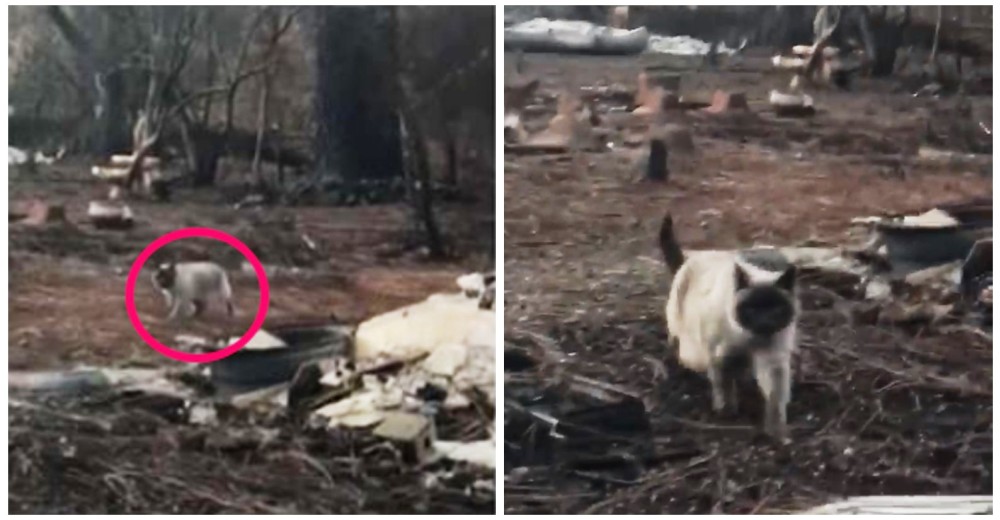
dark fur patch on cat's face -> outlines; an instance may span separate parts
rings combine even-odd
[[[795,318],[794,291],[796,270],[794,266],[788,266],[784,273],[772,284],[760,285],[750,285],[747,274],[737,265],[736,270],[736,319],[740,326],[758,336],[772,336],[789,326]]]
[[[174,286],[176,275],[176,270],[174,264],[161,264],[157,269],[153,276],[154,282],[158,288],[168,289]]]

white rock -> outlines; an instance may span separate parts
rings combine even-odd
[[[434,442],[434,448],[436,452],[442,456],[451,460],[467,462],[489,468],[495,468],[495,441],[491,439],[468,442],[448,441],[439,440]]]

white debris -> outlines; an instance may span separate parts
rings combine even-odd
[[[787,107],[800,107],[805,108],[814,106],[814,102],[812,97],[806,94],[786,94],[772,89],[769,94],[769,102],[772,106]]]
[[[215,407],[208,403],[200,402],[190,407],[188,414],[188,419],[191,424],[200,425],[212,425],[217,423],[217,415]]]
[[[936,208],[919,215],[911,216],[905,216],[902,220],[901,225],[908,227],[941,228],[956,226],[960,223],[956,219],[946,212]]]
[[[423,361],[422,365],[424,369],[433,374],[451,377],[455,375],[459,368],[463,366],[466,362],[468,354],[468,349],[465,345],[459,344],[453,344],[449,345],[443,345],[436,349]]]
[[[185,334],[180,334],[175,336],[175,343],[181,350],[190,351],[201,348],[208,348],[212,346],[212,342],[206,338],[200,336]]]
[[[288,401],[288,382],[279,384],[251,391],[236,395],[230,398],[230,404],[239,409],[245,409],[261,407],[285,407]]]
[[[576,20],[554,19],[550,19],[542,17],[538,17],[515,25],[509,28],[529,32],[538,32],[542,33],[553,32],[560,32],[585,34],[593,31],[596,25],[590,22]]]
[[[128,177],[129,168],[127,167],[101,166],[96,165],[92,166],[91,173],[95,176],[108,181],[121,181]]]
[[[489,468],[495,468],[495,441],[490,439],[469,442],[447,441],[441,440],[434,442],[434,448],[437,453],[450,460],[467,462]]]
[[[569,47],[577,47],[583,49],[596,48],[598,38],[623,39],[635,34],[634,30],[622,29],[598,25],[586,21],[542,18],[540,17],[520,23],[506,29],[505,32],[554,38]],[[711,44],[701,40],[685,35],[667,36],[650,34],[646,48],[646,52],[690,56],[703,56],[711,53]],[[720,42],[716,50],[717,54],[733,54],[737,51]]]
[[[477,297],[483,293],[486,289],[485,277],[480,273],[468,273],[457,278],[456,282],[460,289],[468,296],[473,297]]]
[[[878,278],[869,281],[865,287],[865,298],[871,300],[888,300],[892,295],[891,285],[885,280]]]
[[[463,393],[456,391],[449,391],[443,403],[444,408],[449,410],[466,408],[471,405],[471,401]]]
[[[260,329],[243,348],[250,350],[268,350],[284,348],[288,348],[288,345],[282,340],[271,334],[264,329]],[[230,345],[238,341],[241,337],[231,337],[225,346]]]
[[[650,36],[649,44],[647,51],[657,53],[690,56],[703,56],[709,54],[711,49],[711,44],[707,42],[685,35],[671,36],[654,35]],[[736,50],[728,47],[721,41],[716,49],[716,53],[730,55],[734,54]]]
[[[495,312],[478,308],[478,300],[468,298],[459,294],[434,294],[425,301],[377,316],[359,325],[355,336],[356,358],[360,360],[384,358],[408,360],[427,355],[443,345],[482,345],[495,346]]]
[[[385,417],[385,412],[400,408],[404,401],[404,392],[395,378],[391,378],[384,382],[380,382],[376,376],[365,376],[363,380],[363,388],[347,397],[317,409],[316,414],[329,419],[328,426],[332,428],[343,426],[348,427],[365,427],[377,424]]]
[[[993,497],[989,495],[943,496],[939,495],[917,496],[895,495],[891,496],[876,496],[854,497],[804,511],[803,514],[827,514],[846,515],[850,514],[871,515],[892,515],[896,514],[915,515],[960,515],[991,514],[993,509]]]
[[[342,357],[337,357],[330,359],[325,359],[318,362],[323,373],[320,383],[325,386],[336,388],[341,387],[348,383],[354,375],[354,371],[350,367],[350,361]]]
[[[29,159],[29,154],[26,152],[17,148],[9,146],[8,149],[8,165],[21,165],[27,163]]]

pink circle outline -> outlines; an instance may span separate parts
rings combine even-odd
[[[265,320],[269,305],[269,284],[263,266],[249,247],[233,236],[212,228],[184,228],[167,233],[154,241],[142,251],[131,267],[126,283],[125,292],[125,306],[132,326],[143,340],[156,351],[172,359],[190,363],[208,363],[228,357],[244,347],[261,328]],[[135,307],[134,296],[135,286],[142,269],[149,257],[164,245],[181,239],[195,237],[209,238],[226,243],[244,255],[253,268],[258,279],[260,297],[257,314],[249,329],[239,340],[225,348],[211,353],[199,354],[176,351],[156,340],[144,327]]]

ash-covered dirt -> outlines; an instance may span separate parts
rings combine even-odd
[[[967,330],[919,324],[903,328],[863,319],[864,302],[833,279],[815,276],[802,279],[804,311],[789,414],[792,445],[777,446],[758,435],[760,397],[750,383],[738,417],[721,418],[711,412],[707,381],[680,368],[667,353],[663,314],[668,280],[656,239],[662,215],[669,210],[684,248],[730,248],[762,243],[778,245],[846,245],[855,238],[848,231],[852,217],[911,211],[993,192],[989,172],[976,165],[919,160],[915,153],[928,142],[928,128],[948,128],[946,114],[966,102],[988,128],[992,128],[991,97],[921,99],[897,88],[890,80],[861,80],[853,92],[823,91],[813,93],[820,113],[809,119],[778,119],[765,111],[768,90],[785,87],[789,78],[769,73],[766,53],[755,51],[733,71],[684,71],[682,94],[708,101],[715,89],[746,92],[753,116],[688,112],[671,122],[690,129],[696,153],[671,155],[671,179],[663,185],[642,180],[644,149],[617,148],[613,151],[552,155],[505,154],[505,334],[507,346],[562,362],[506,374],[509,381],[518,381],[517,396],[548,387],[553,373],[571,372],[619,385],[643,398],[652,428],[642,455],[619,467],[597,471],[574,470],[570,461],[505,468],[505,508],[508,513],[708,513],[791,512],[846,496],[877,494],[992,494],[992,346],[990,340]],[[541,96],[549,110],[525,123],[537,127],[554,111],[554,96],[561,88],[619,84],[633,89],[640,62],[634,58],[526,55],[524,75],[542,78]],[[508,430],[504,436],[508,461],[534,432]],[[940,136],[931,144],[960,152],[970,148]],[[508,400],[516,392],[508,381]]]
[[[69,163],[35,173],[11,175],[9,200],[13,209],[31,200],[65,205],[68,222],[37,226],[12,221],[9,240],[10,280],[10,369],[62,368],[79,364],[107,365],[172,363],[144,344],[127,319],[124,303],[125,281],[133,262],[144,248],[165,233],[185,227],[209,227],[229,233],[244,242],[265,266],[271,291],[270,307],[265,327],[289,322],[327,320],[355,323],[372,316],[421,299],[434,292],[455,289],[455,278],[471,270],[491,269],[487,237],[461,236],[455,247],[464,253],[452,262],[428,262],[421,256],[409,209],[402,204],[355,207],[251,207],[238,210],[210,191],[182,189],[169,204],[138,200],[126,201],[137,215],[135,228],[125,231],[97,230],[86,221],[87,203],[105,197],[107,188],[90,176],[84,164]],[[176,334],[241,335],[253,320],[260,301],[257,278],[238,251],[223,243],[207,239],[186,239],[164,246],[148,261],[136,286],[136,306],[144,325],[162,344],[173,345]],[[167,260],[213,260],[228,269],[238,315],[228,323],[221,312],[208,308],[205,317],[182,324],[168,324],[166,303],[150,282],[152,264]],[[454,230],[448,222],[466,220],[467,207],[442,203],[440,210],[445,231]]]

